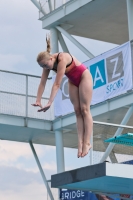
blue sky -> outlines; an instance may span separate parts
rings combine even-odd
[[[0,9],[0,24],[1,28],[0,35],[0,70],[5,70],[37,75],[41,75],[41,68],[37,65],[36,61],[36,57],[39,52],[46,49],[45,38],[47,31],[42,29],[41,21],[38,21],[38,9],[34,6],[30,0],[11,0],[13,1],[5,0],[1,0]],[[38,198],[39,200],[46,199],[46,190],[36,164],[29,145],[27,144],[12,142],[4,141],[0,141],[0,199],[5,200],[19,200],[23,199],[27,200],[31,199],[34,200]],[[56,172],[56,156],[55,147],[35,145],[36,150],[47,178],[50,179],[50,175]],[[98,41],[77,37],[75,38],[92,52],[95,56],[107,51],[108,50],[115,47],[116,45]],[[87,156],[81,160],[76,158],[77,150],[65,149],[65,156],[66,170],[72,169],[83,166],[88,165],[89,161],[89,157]],[[65,38],[71,53],[75,56],[82,62],[88,59],[82,52],[69,41]]]

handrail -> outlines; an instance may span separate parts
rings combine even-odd
[[[35,112],[38,111],[30,105],[34,102],[36,98],[37,86],[39,83],[40,76],[33,75],[15,72],[3,70],[0,70],[0,113],[3,114],[14,115],[21,116],[25,117],[25,126],[27,126],[27,121],[28,117],[39,119],[52,120],[54,119],[53,104],[47,112],[48,113],[43,112],[39,113]],[[49,82],[45,87],[45,97],[43,94],[42,99],[42,104],[45,105],[47,104],[50,95],[50,91],[52,86],[52,78],[49,78]],[[22,76],[21,78],[18,76]],[[14,75],[13,77],[11,76]]]
[[[43,0],[39,0],[40,7],[44,10],[45,8],[46,12],[47,13],[42,13],[41,9],[39,9],[39,15],[42,15],[40,16],[38,17],[40,18],[42,17],[45,16],[53,11],[58,8],[65,5],[66,4],[70,1],[72,0],[47,0],[49,1]],[[32,0],[31,0],[32,2],[34,1]],[[37,5],[36,7],[38,8]]]
[[[26,96],[26,94],[18,93],[13,92],[15,93],[12,92],[9,92],[1,91],[0,89],[0,93],[9,94],[15,95]],[[32,95],[28,95],[28,97],[36,98],[36,96]],[[50,98],[44,97],[41,98],[44,99],[48,100]]]
[[[1,70],[0,68],[0,72],[2,72],[14,74],[27,76],[31,77],[40,78],[42,76],[33,75],[24,73],[20,73],[6,70]],[[48,77],[49,80],[53,78],[52,77]]]

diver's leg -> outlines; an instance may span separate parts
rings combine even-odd
[[[82,153],[83,138],[84,130],[84,126],[83,117],[81,113],[81,111],[79,99],[79,88],[74,85],[69,81],[69,93],[70,99],[74,107],[75,112],[77,121],[77,126],[78,142],[78,152],[77,156],[80,157],[81,157]]]
[[[83,142],[82,153],[81,157],[85,157],[84,156],[89,153],[88,152],[91,147],[91,145],[90,141],[93,129],[93,121],[90,110],[90,105],[92,97],[92,78],[90,72],[87,70],[85,70],[82,75],[81,81],[79,87],[79,92],[80,104],[81,112],[83,117],[84,125],[84,130]]]

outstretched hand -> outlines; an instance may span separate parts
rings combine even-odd
[[[42,112],[43,110],[43,112],[47,111],[50,107],[52,105],[48,104],[46,106],[38,110],[38,112]]]
[[[41,103],[37,102],[33,104],[30,105],[37,107],[38,106],[42,108],[42,107]]]

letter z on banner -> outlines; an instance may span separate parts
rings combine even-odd
[[[131,89],[133,85],[132,82],[132,70],[131,53],[131,49],[130,42],[128,42],[107,52],[92,59],[87,61],[84,63],[87,67],[91,74],[93,78],[93,93],[91,105],[104,101],[110,98],[112,98],[118,95],[126,92],[126,91]],[[69,98],[68,87],[68,80],[66,76],[64,76],[61,86],[61,87],[55,99],[54,104],[55,112],[55,116],[58,116],[67,114],[73,112],[74,110]],[[54,75],[53,80],[54,82],[55,77]]]

